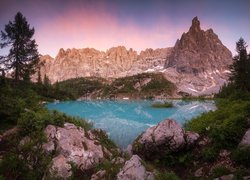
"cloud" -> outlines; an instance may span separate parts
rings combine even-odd
[[[183,31],[181,28],[177,30],[171,27],[174,27],[164,19],[160,19],[148,27],[142,27],[132,19],[124,21],[118,16],[103,10],[99,6],[99,8],[92,9],[80,8],[68,11],[63,13],[58,16],[39,22],[39,25],[36,29],[36,39],[39,45],[39,49],[42,54],[46,54],[47,53],[53,56],[57,54],[59,48],[75,48],[92,47],[101,50],[105,50],[114,46],[123,45],[128,48],[132,48],[139,51],[149,47],[154,48],[173,46],[177,37],[179,37]]]

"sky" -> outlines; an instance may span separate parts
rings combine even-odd
[[[191,24],[192,19],[197,15],[201,23],[201,28],[205,30],[211,28],[219,37],[223,44],[229,48],[234,55],[235,53],[235,42],[242,36],[250,45],[250,0],[0,0],[0,30],[4,30],[4,26],[10,21],[13,21],[15,14],[19,11],[25,16],[31,27],[35,27],[35,33],[34,37],[38,45],[39,53],[43,55],[48,54],[55,58],[60,48],[93,48],[104,51],[112,47],[122,45],[128,48],[132,48],[139,52],[147,48],[158,48],[173,47],[177,39],[180,38],[183,32],[187,32]],[[4,54],[6,50],[0,50],[0,54]]]

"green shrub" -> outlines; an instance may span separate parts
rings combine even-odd
[[[202,157],[205,161],[210,162],[214,161],[217,157],[218,155],[218,150],[216,148],[212,147],[208,147],[206,148],[201,151]]]
[[[180,178],[173,172],[158,172],[156,175],[156,180],[180,180]]]
[[[155,103],[151,105],[152,107],[157,108],[169,108],[173,107],[173,103],[171,102],[165,102],[163,103]]]
[[[245,166],[250,167],[250,147],[239,147],[241,148],[237,148],[234,152],[233,150],[232,157],[232,159],[238,164],[244,165]]]
[[[211,139],[215,147],[222,148],[233,148],[237,146],[243,135],[246,129],[246,125],[247,123],[246,119],[250,114],[250,102],[246,101],[224,101],[226,100],[217,102],[218,109],[213,112],[209,112],[191,120],[186,123],[185,126],[187,130],[194,131],[204,135],[208,135]]]
[[[113,164],[109,161],[108,160],[104,160],[104,161],[98,164],[97,165],[95,169],[96,169],[96,172],[100,170],[105,170],[106,172],[106,179],[116,179],[116,175],[120,172],[119,171],[122,166],[122,165],[117,164]]]

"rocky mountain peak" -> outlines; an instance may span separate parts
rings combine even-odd
[[[200,22],[196,16],[192,21],[192,24],[188,32],[183,34],[180,40],[177,40],[173,50],[170,55],[167,59],[166,63],[166,67],[172,67],[176,68],[177,72],[182,73],[196,74],[209,70],[207,71],[223,70],[228,69],[228,65],[232,63],[232,55],[230,51],[224,46],[212,29],[205,31],[200,28]]]
[[[193,18],[191,27],[190,27],[189,31],[192,32],[197,32],[201,31],[200,24],[200,22],[197,16]]]

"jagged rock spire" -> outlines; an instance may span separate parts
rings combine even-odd
[[[196,32],[201,31],[200,24],[200,22],[197,16],[193,18],[191,27],[190,27],[189,31],[194,32]]]

